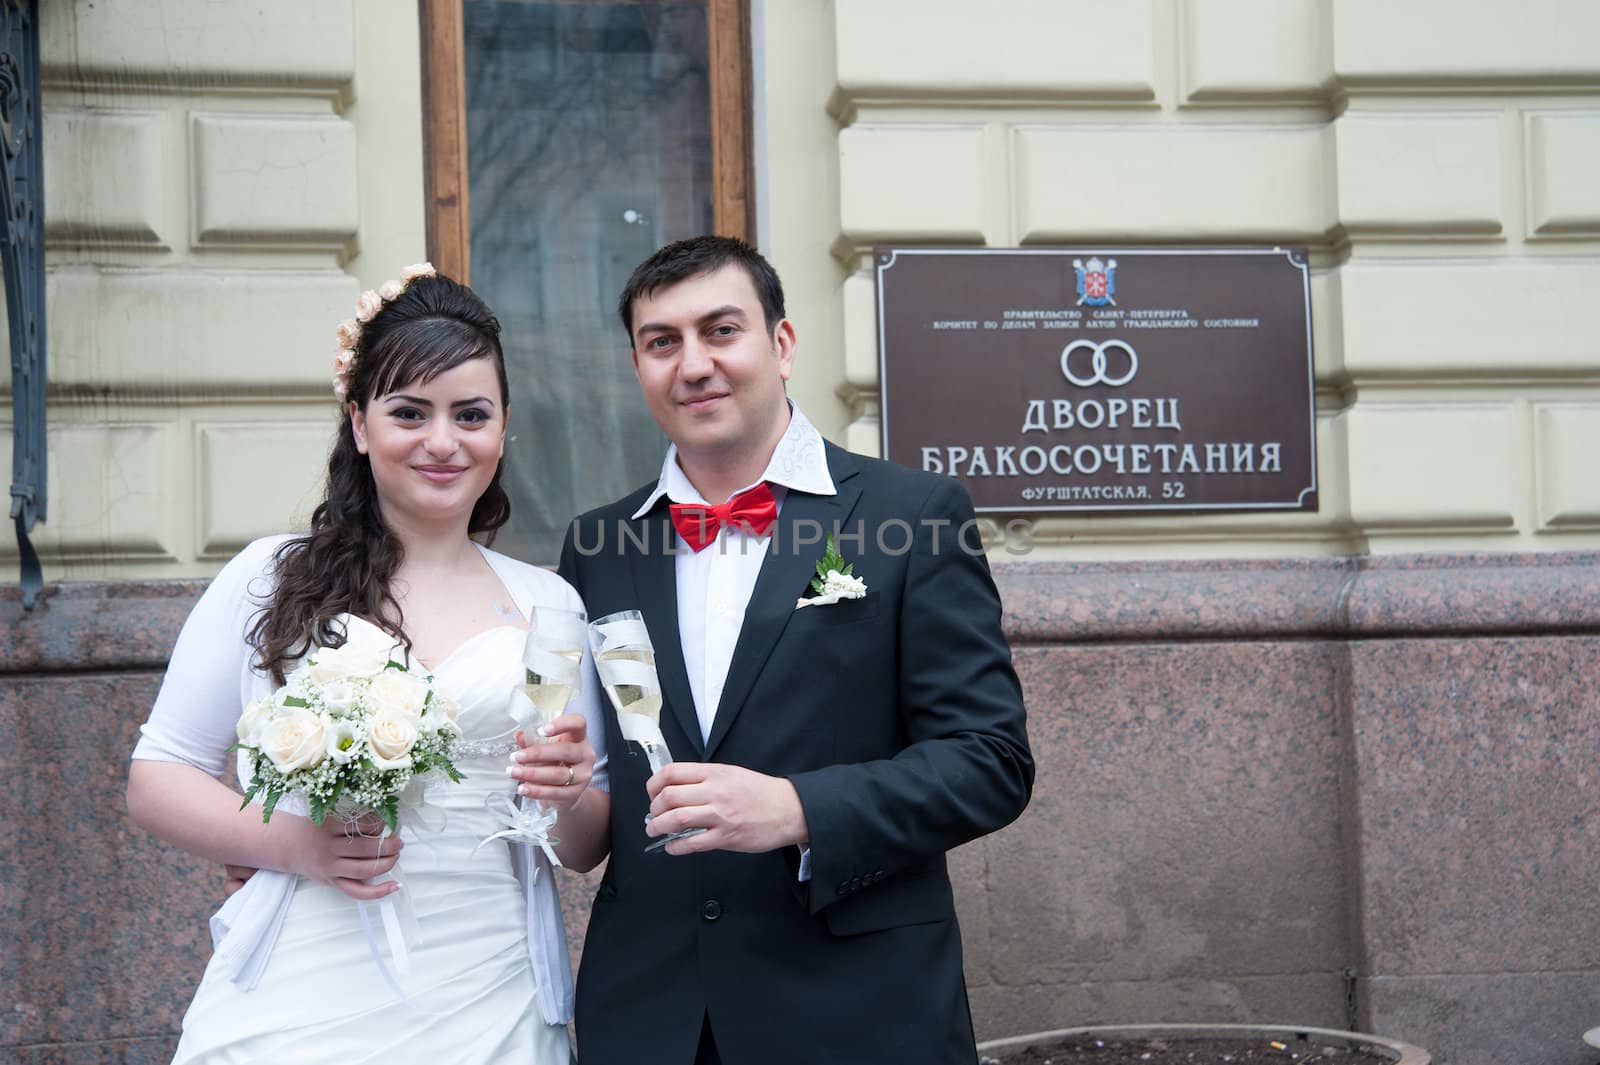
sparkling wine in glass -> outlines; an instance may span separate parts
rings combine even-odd
[[[583,612],[535,606],[530,617],[530,626],[523,654],[525,680],[513,696],[513,716],[532,742],[548,742],[535,734],[538,727],[551,722],[564,711],[578,690],[581,661],[587,630],[587,619]]]
[[[551,739],[539,735],[537,730],[563,713],[579,689],[582,654],[587,632],[587,619],[583,612],[535,605],[530,616],[530,626],[523,652],[524,682],[512,691],[510,714],[531,743],[548,743]],[[544,806],[535,801],[531,804],[536,812],[545,814]],[[557,840],[550,838],[544,841],[553,845]]]
[[[641,614],[636,609],[610,614],[589,624],[589,640],[600,681],[617,715],[623,739],[638,743],[644,750],[653,775],[673,760],[660,729],[660,715],[663,701],[661,687],[656,671],[654,649]],[[703,832],[704,828],[692,828],[657,838],[646,847],[647,852],[659,849],[672,840]]]

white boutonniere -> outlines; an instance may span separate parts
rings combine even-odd
[[[810,598],[797,599],[796,609],[813,606],[835,604],[842,600],[865,598],[867,588],[865,580],[852,575],[853,564],[847,564],[839,553],[835,537],[829,533],[824,557],[816,563],[816,575],[809,585],[815,594]]]

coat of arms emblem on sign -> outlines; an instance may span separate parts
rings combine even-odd
[[[1115,258],[1104,263],[1099,257],[1091,257],[1086,264],[1080,259],[1072,260],[1076,273],[1077,305],[1102,306],[1108,305],[1115,306],[1115,272],[1117,264]]]

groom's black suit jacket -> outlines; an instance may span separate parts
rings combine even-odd
[[[631,519],[654,485],[576,519],[568,534],[559,571],[580,591],[591,617],[639,608],[651,633],[665,697],[661,726],[676,759],[731,763],[793,781],[812,833],[812,879],[797,882],[797,848],[764,853],[645,854],[648,762],[624,742],[608,707],[605,729],[611,776],[611,856],[593,905],[577,986],[577,1037],[583,1065],[690,1064],[707,1014],[726,1065],[916,1062],[973,1064],[975,1054],[945,852],[1015,820],[1029,800],[1033,777],[1020,690],[1002,630],[999,599],[985,560],[957,543],[972,506],[957,483],[827,447],[836,497],[789,492],[750,602],[708,742],[702,741],[679,643],[673,534],[664,498],[639,520]],[[821,533],[838,529],[842,554],[868,586],[865,598],[795,611],[824,551]]]

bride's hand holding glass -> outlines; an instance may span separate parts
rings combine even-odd
[[[521,748],[510,756],[514,764],[509,772],[518,782],[518,794],[557,809],[569,808],[579,800],[592,778],[596,759],[594,750],[587,737],[587,722],[583,715],[573,712],[565,712],[535,730],[532,736],[519,729],[516,738]]]
[[[582,663],[587,635],[587,616],[581,611],[535,605],[530,612],[530,625],[523,652],[524,682],[512,692],[510,710],[519,727],[516,737],[521,750],[514,752],[508,774],[518,781],[518,794],[558,813],[578,802],[592,777],[597,757],[587,736],[587,721],[582,715],[565,710],[582,685]]]

